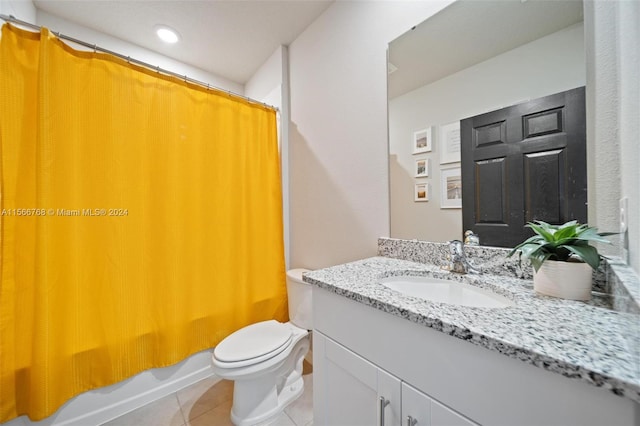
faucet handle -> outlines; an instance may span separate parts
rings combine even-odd
[[[464,244],[469,245],[479,245],[479,236],[476,234],[471,230],[467,230],[464,234],[465,235]]]
[[[462,255],[464,250],[462,241],[455,239],[448,241],[448,242],[450,253],[451,255],[456,256]]]

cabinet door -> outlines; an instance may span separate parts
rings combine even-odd
[[[320,333],[314,332],[314,425],[357,426],[369,426],[376,425],[395,426],[400,424],[400,380],[384,371]]]
[[[401,394],[402,402],[401,412],[402,416],[403,426],[427,426],[431,425],[431,399],[425,394],[419,391],[413,387],[403,382]]]
[[[413,387],[403,382],[401,395],[402,403],[401,412],[402,414],[403,426],[473,426],[477,425],[461,415],[432,399],[427,395]]]

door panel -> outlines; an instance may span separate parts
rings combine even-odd
[[[484,147],[495,144],[506,143],[506,122],[503,120],[501,121],[474,128],[474,139],[476,147]]]
[[[461,151],[463,190],[463,230],[471,229],[478,234],[483,245],[512,247],[532,235],[531,231],[524,227],[527,221],[541,220],[556,224],[575,219],[586,224],[587,218],[586,143],[585,90],[581,87],[469,118],[461,121]]]
[[[525,221],[542,220],[553,223],[560,223],[563,217],[567,216],[567,209],[564,201],[564,174],[565,170],[564,166],[565,160],[564,149],[525,154],[524,159],[525,191]]]
[[[554,109],[528,115],[523,117],[523,136],[525,139],[549,134],[562,132],[563,126],[562,113],[563,109],[561,108]]]
[[[477,188],[476,195],[476,218],[478,224],[501,224],[506,225],[508,222],[508,215],[505,191],[498,190],[507,188],[506,181],[506,163],[505,158],[495,158],[497,159],[482,160],[475,162],[475,176]],[[494,186],[496,182],[500,182],[500,186]]]

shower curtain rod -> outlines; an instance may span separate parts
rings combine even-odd
[[[57,37],[91,49],[112,55],[127,61],[127,62],[142,66],[146,68],[160,73],[178,78],[184,81],[204,87],[208,89],[212,89],[226,93],[233,97],[237,97],[252,103],[258,104],[274,110],[279,111],[277,107],[272,106],[265,103],[225,89],[200,81],[148,63],[101,47],[63,34],[59,32],[50,31]],[[8,15],[0,14],[0,19],[8,22],[40,31],[42,27],[16,18],[12,15]]]

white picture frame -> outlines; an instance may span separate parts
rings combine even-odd
[[[440,164],[446,164],[460,162],[460,152],[461,148],[460,143],[460,122],[454,122],[440,126],[439,137]]]
[[[429,201],[430,193],[430,186],[428,182],[419,182],[414,184],[414,202],[424,202]]]
[[[433,135],[432,127],[428,127],[428,128],[414,132],[412,141],[413,147],[412,153],[415,154],[430,152],[432,151],[432,143]]]
[[[430,164],[430,159],[428,158],[417,158],[415,160],[414,177],[419,178],[423,177],[427,177],[429,176]]]
[[[461,167],[454,167],[456,168],[442,169],[440,173],[441,187],[440,196],[441,194],[441,209],[449,209],[462,208],[462,192]]]

